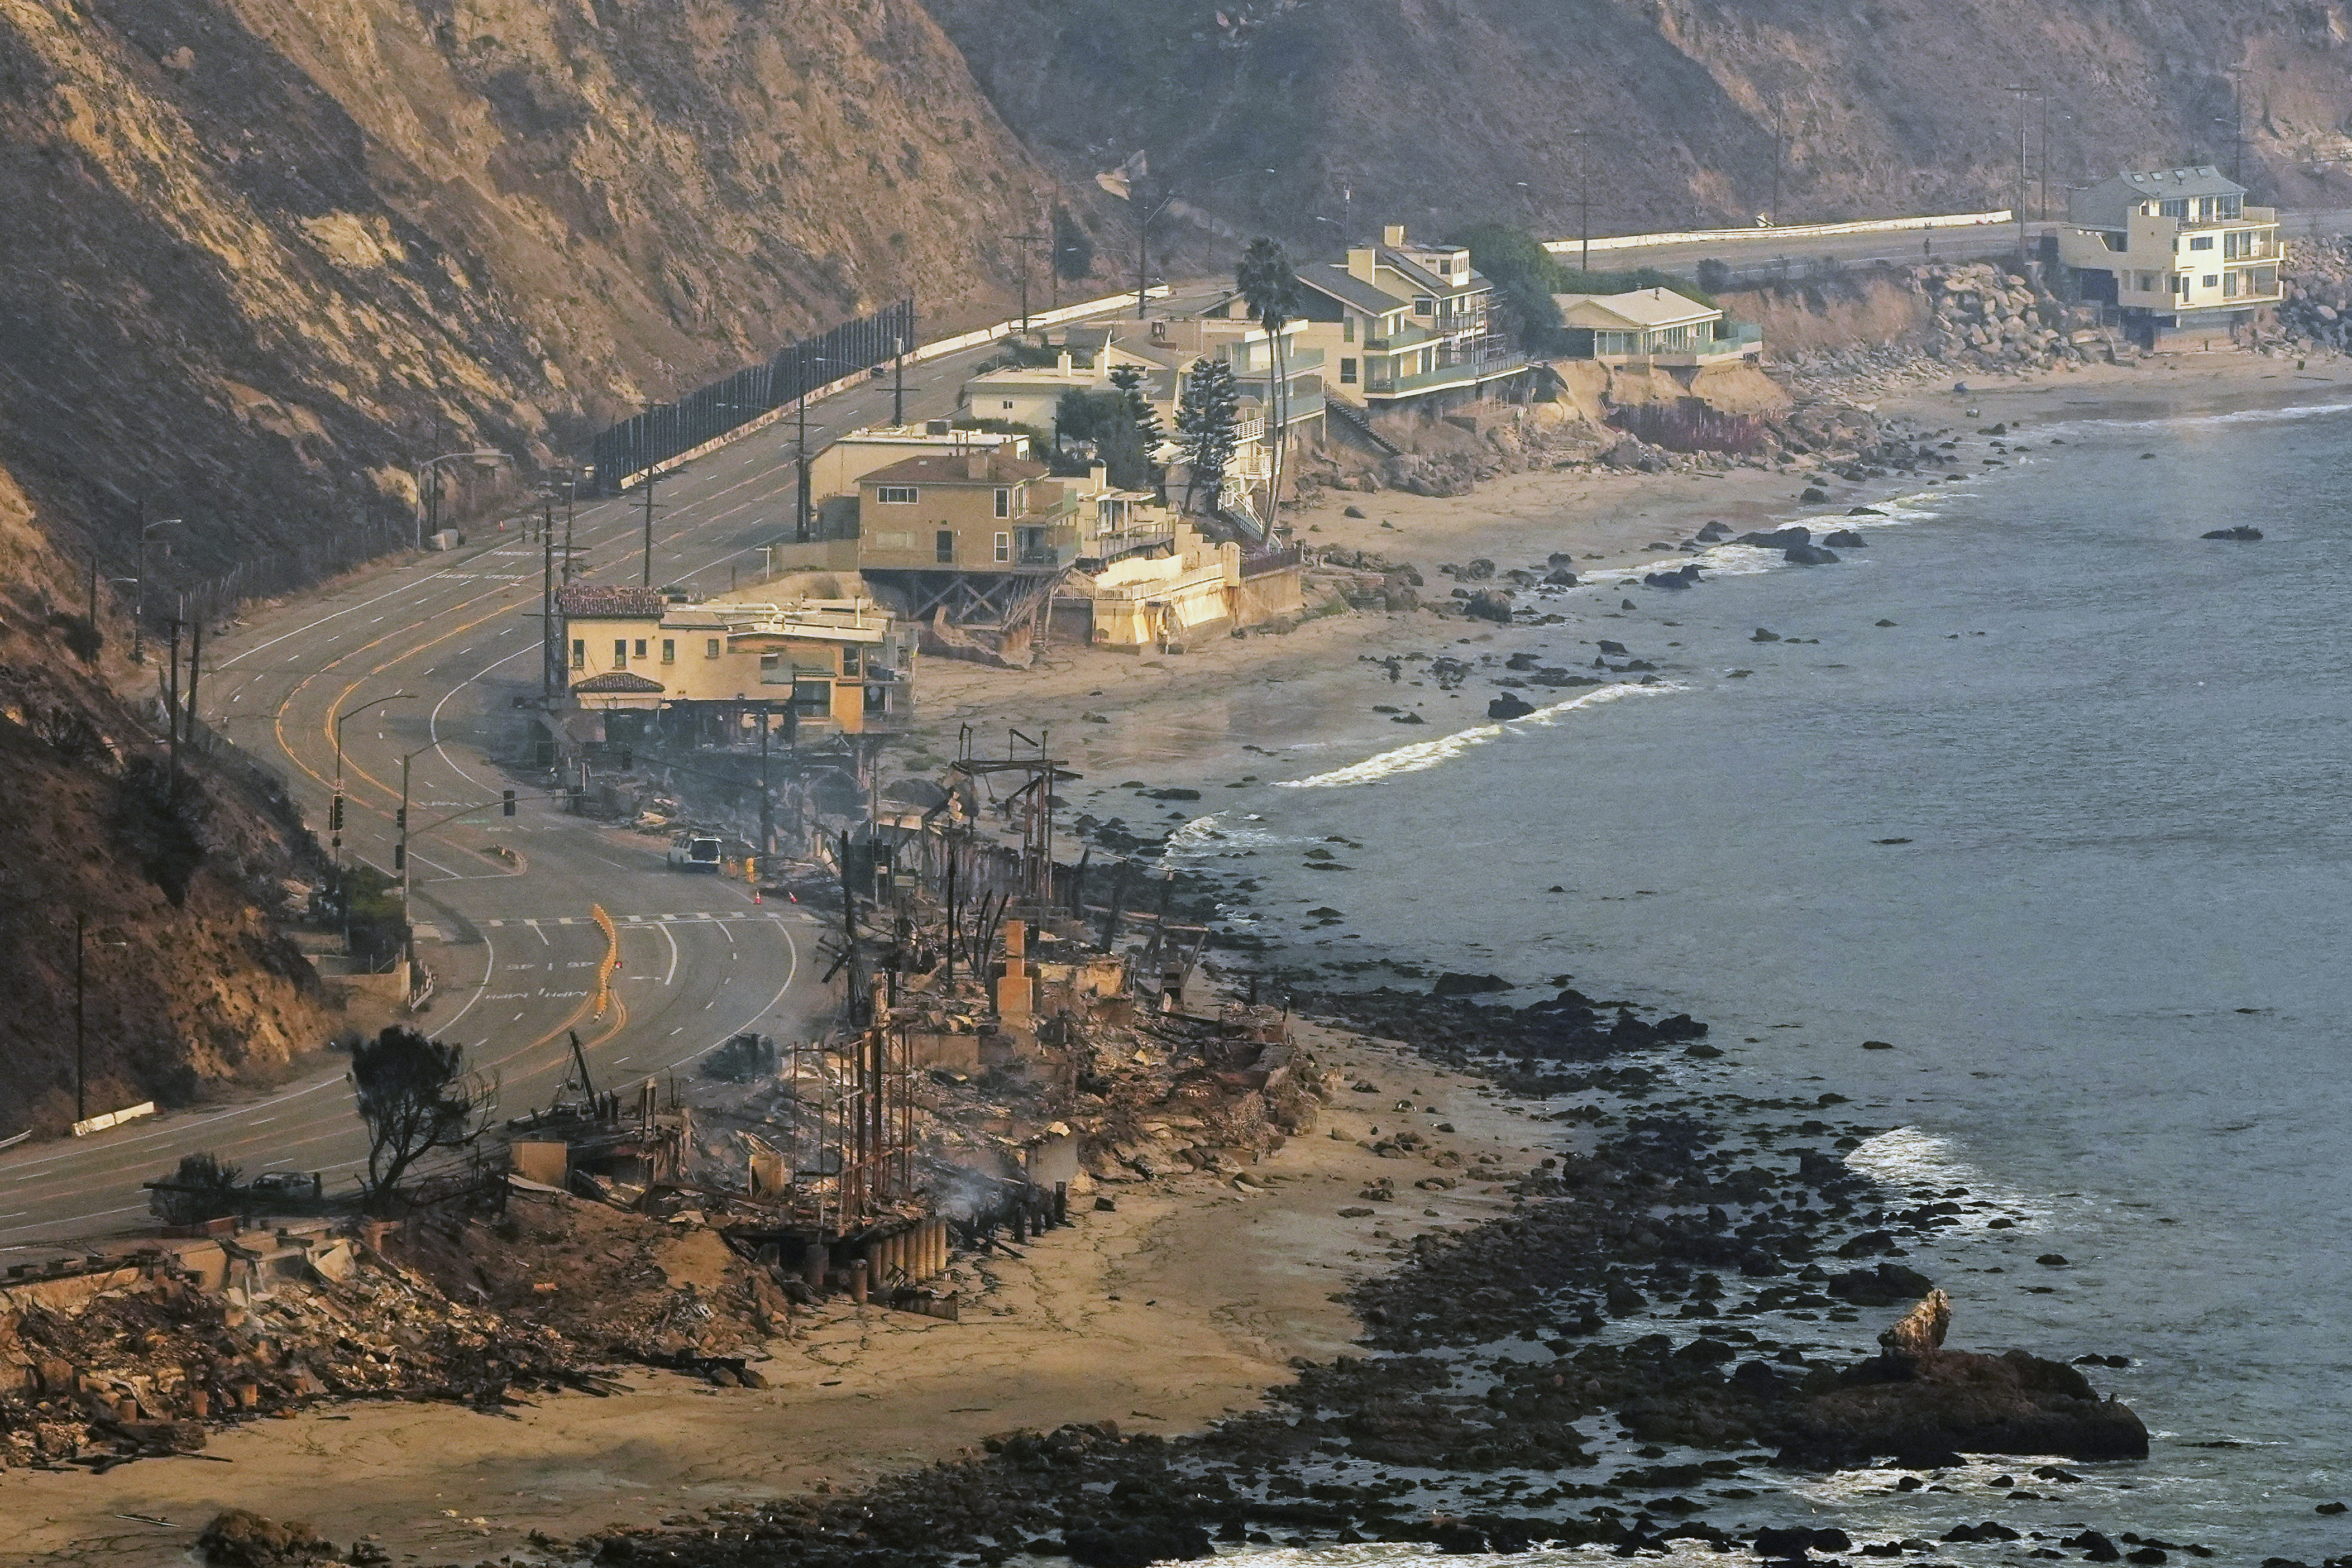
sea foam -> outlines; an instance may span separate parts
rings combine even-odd
[[[1349,766],[1275,784],[1278,788],[1335,788],[1375,783],[1392,776],[1429,769],[1523,728],[1550,725],[1571,711],[1630,697],[1685,691],[1690,689],[1678,683],[1663,682],[1653,686],[1624,683],[1609,686],[1535,710],[1517,719],[1469,728],[1382,752]]]

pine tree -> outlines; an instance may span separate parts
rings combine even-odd
[[[1178,434],[1187,462],[1186,511],[1190,511],[1196,489],[1206,485],[1212,511],[1220,507],[1225,473],[1235,450],[1240,398],[1230,366],[1222,361],[1197,359],[1187,373],[1177,413]]]
[[[1134,364],[1122,364],[1110,371],[1109,381],[1125,397],[1137,431],[1147,452],[1155,448],[1166,438],[1159,415],[1142,390],[1142,370]]]

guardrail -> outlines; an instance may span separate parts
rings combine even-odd
[[[72,1124],[72,1135],[78,1138],[106,1130],[133,1120],[156,1113],[158,1108],[153,1101],[146,1101],[111,1112],[104,1113]]]
[[[1588,248],[1601,252],[1672,245],[1721,243],[1763,239],[1803,239],[1872,233],[1988,226],[2012,222],[2015,215],[2011,208],[1976,213],[1935,215],[1838,223],[1670,232],[1592,238]],[[1588,242],[1574,238],[1543,242],[1546,250],[1557,255],[1587,249]]]

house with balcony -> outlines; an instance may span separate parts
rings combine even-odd
[[[904,619],[929,626],[935,647],[952,653],[983,648],[1010,657],[1042,632],[1042,619],[1056,584],[1079,560],[1098,514],[1091,505],[1090,480],[1052,478],[1046,466],[998,451],[910,458],[867,473],[857,480],[856,565],[869,586]]]
[[[621,744],[663,738],[695,744],[719,743],[763,717],[777,732],[793,739],[867,732],[910,714],[915,650],[913,634],[849,580],[824,574],[806,574],[761,585],[744,596],[696,600],[654,589],[572,584],[557,594],[566,669],[568,728],[576,739]]]
[[[1727,320],[1720,310],[1659,287],[1612,294],[1558,294],[1551,297],[1561,313],[1565,358],[1628,368],[1691,369],[1707,365],[1759,360],[1762,349],[1760,330]]]
[[[2068,216],[2057,234],[2058,260],[2068,269],[2076,298],[2114,308],[2126,329],[2147,347],[2165,339],[2225,335],[2233,328],[2252,324],[2259,312],[2282,299],[2277,209],[2246,205],[2246,189],[2209,166],[2125,173],[2069,195]]]
[[[1343,258],[1310,264],[1297,274],[1306,294],[1302,337],[1325,358],[1328,392],[1344,403],[1372,413],[1412,410],[1427,416],[1495,393],[1529,371],[1529,362],[1509,341],[1494,310],[1491,284],[1472,268],[1466,247],[1410,244],[1404,225],[1391,225],[1377,246],[1350,248]]]

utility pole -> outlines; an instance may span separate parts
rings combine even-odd
[[[561,661],[559,626],[555,616],[554,550],[552,532],[551,498],[549,498],[543,516],[542,536],[543,554],[542,588],[542,663],[543,696],[551,700],[556,696]]]
[[[905,339],[903,335],[894,336],[893,428],[903,428],[905,424],[904,405],[905,385],[904,381]]]
[[[576,494],[577,476],[575,472],[564,480],[566,509],[562,582],[567,585],[571,580],[573,564],[573,543],[574,501]]]
[[[2026,202],[2028,168],[2027,94],[2032,90],[2023,85],[2011,85],[2003,89],[2018,94],[2018,157],[2015,207],[2019,262],[2021,268],[2027,262],[2030,255]]]
[[[1029,330],[1031,314],[1030,302],[1030,289],[1033,252],[1030,247],[1040,242],[1051,244],[1051,235],[1019,234],[1001,237],[1021,245],[1021,322],[1024,332]]]
[[[1785,142],[1785,125],[1783,110],[1776,100],[1773,113],[1773,152],[1770,202],[1769,211],[1771,221],[1777,226],[1780,222],[1781,178]]]
[[[772,710],[771,704],[763,702],[761,706],[761,853],[764,857],[774,852],[772,795],[770,770],[770,752]]]
[[[651,554],[653,544],[654,496],[656,474],[655,469],[649,468],[643,481],[643,559],[641,583],[643,586],[650,587],[651,567]]]
[[[77,1124],[88,1121],[86,1100],[86,915],[77,910],[75,929],[75,1087]]]
[[[179,645],[182,622],[177,616],[169,621],[169,658],[166,675],[167,741],[169,763],[167,803],[176,806],[179,789],[180,711],[179,707]]]
[[[1589,129],[1575,129],[1562,133],[1576,139],[1579,151],[1579,202],[1581,241],[1580,271],[1590,273],[1591,226],[1590,222],[1590,139],[1593,132]]]

